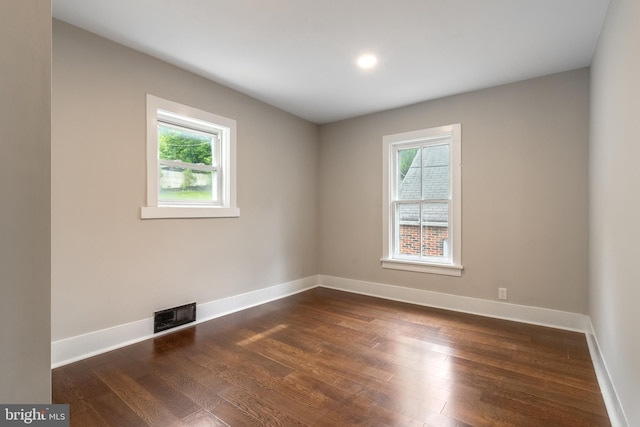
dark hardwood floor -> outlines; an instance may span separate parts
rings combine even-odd
[[[586,343],[582,334],[399,303],[326,289],[319,288],[104,354],[53,370],[53,402],[70,404],[72,426],[332,426],[610,426]]]

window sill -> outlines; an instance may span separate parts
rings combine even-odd
[[[430,264],[426,263],[402,260],[383,258],[381,261],[382,268],[434,274],[461,277],[462,275],[463,266],[458,265]]]
[[[174,206],[168,207],[141,207],[141,219],[161,219],[184,218],[234,218],[240,216],[240,210],[236,207],[231,208],[213,207],[196,207]]]

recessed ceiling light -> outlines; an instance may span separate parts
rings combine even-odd
[[[363,69],[370,69],[374,67],[377,63],[378,62],[377,57],[371,54],[364,54],[359,57],[357,61],[358,66]]]

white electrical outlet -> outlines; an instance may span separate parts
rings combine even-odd
[[[499,292],[498,297],[500,300],[507,300],[507,288],[499,288]]]

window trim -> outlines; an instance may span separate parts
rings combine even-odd
[[[383,252],[381,260],[382,268],[461,277],[463,268],[461,257],[462,252],[461,201],[462,188],[461,183],[462,174],[461,139],[461,123],[454,124],[383,136],[383,210],[382,214],[383,222]],[[434,262],[401,258],[394,258],[393,245],[394,215],[393,210],[395,193],[397,189],[395,172],[396,166],[394,153],[399,146],[408,146],[427,139],[440,139],[444,137],[450,137],[451,201],[451,207],[449,226],[449,231],[451,238],[451,260],[446,262]]]
[[[147,205],[141,208],[141,219],[182,218],[220,218],[239,217],[240,213],[236,199],[236,121],[231,119],[158,97],[147,93],[146,101],[147,135],[147,157],[146,161],[147,179]],[[185,203],[159,203],[158,196],[159,175],[158,171],[159,165],[158,152],[159,148],[157,132],[158,122],[166,122],[158,117],[171,117],[171,123],[178,126],[189,127],[202,131],[208,131],[219,134],[220,146],[220,166],[222,183],[219,204]]]

